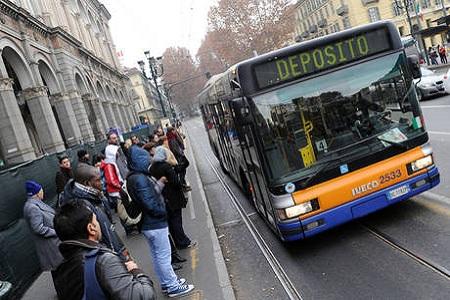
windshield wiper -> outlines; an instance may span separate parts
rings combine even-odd
[[[391,145],[403,150],[407,150],[409,149],[407,145],[400,143],[389,140],[382,138],[379,136],[378,135],[378,140],[385,142]]]
[[[324,165],[317,171],[313,174],[305,181],[301,184],[301,189],[302,189],[306,188],[309,184],[313,180],[320,176],[321,175],[328,169],[329,169],[330,165],[332,166],[336,165],[337,162],[342,163],[342,160],[345,158],[355,154],[356,150],[346,154],[345,155],[330,159],[321,162],[319,163]]]

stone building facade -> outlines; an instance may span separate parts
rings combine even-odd
[[[0,114],[0,162],[5,162],[10,165],[30,160],[47,153],[54,153],[79,143],[88,143],[104,139],[108,129],[114,127],[126,131],[139,122],[133,106],[128,77],[123,73],[117,58],[108,23],[111,17],[107,9],[98,0],[22,0],[8,1],[0,0]]]
[[[141,71],[136,68],[132,68],[125,71],[130,80],[133,90],[133,96],[136,109],[139,117],[142,123],[150,123],[154,124],[162,117],[162,113],[159,103],[158,105],[157,95],[155,98],[156,91],[155,87],[151,83],[144,75]]]
[[[392,20],[396,25],[401,35],[404,36],[410,35],[410,28],[403,0],[300,0],[295,4],[296,8],[294,11],[295,29],[296,41],[306,40],[325,35],[353,27],[381,20]],[[450,5],[450,0],[408,0],[408,9],[413,26],[420,22],[420,28],[424,29],[438,25],[434,21],[443,16],[443,5],[447,12]],[[445,34],[441,35],[425,38],[426,47],[438,44],[443,44],[445,40]]]

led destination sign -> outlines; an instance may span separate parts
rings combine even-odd
[[[334,41],[331,43],[297,53],[290,56],[280,57],[275,57],[272,61],[255,66],[254,71],[259,88],[264,88],[296,79],[321,71],[359,60],[391,49],[391,43],[387,29],[383,28],[353,36],[343,40]]]

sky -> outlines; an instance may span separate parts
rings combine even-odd
[[[109,24],[114,42],[117,50],[123,52],[122,64],[127,67],[138,67],[137,61],[141,60],[145,60],[144,51],[150,50],[151,55],[156,57],[161,56],[166,48],[173,46],[182,46],[188,48],[193,56],[195,55],[207,30],[207,16],[210,6],[218,2],[214,0],[100,0],[105,6],[112,16]]]

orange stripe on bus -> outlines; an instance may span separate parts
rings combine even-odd
[[[424,156],[420,147],[418,147],[385,160],[371,165],[342,176],[319,184],[304,190],[298,191],[292,194],[295,203],[298,204],[317,198],[319,202],[320,209],[316,211],[300,216],[300,219],[304,219],[333,208],[352,201],[403,181],[410,178],[426,172],[426,168],[409,176],[405,165]],[[353,195],[352,190],[377,180],[379,184],[369,190]],[[380,182],[380,177],[398,170],[402,173],[400,176],[383,183]]]

